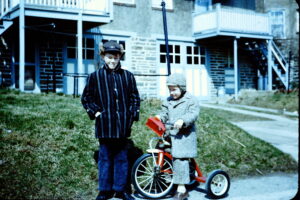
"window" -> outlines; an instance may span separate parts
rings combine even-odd
[[[161,9],[162,8],[161,4],[162,0],[152,0],[152,6],[153,8],[157,8]],[[164,0],[166,6],[165,8],[169,10],[173,10],[173,0]]]
[[[135,4],[135,0],[113,0],[114,3],[129,4]]]
[[[205,65],[205,49],[203,47],[195,46],[186,46],[186,52],[187,64],[192,65],[201,65],[199,64]]]
[[[284,20],[285,12],[282,10],[273,10],[275,11],[271,11],[271,25],[272,35],[277,38],[285,38],[285,33]]]
[[[181,59],[180,55],[181,51],[180,49],[180,45],[168,45],[169,51],[170,64],[171,63],[175,64],[179,64],[181,63]],[[166,55],[166,45],[162,44],[160,44],[160,63],[165,63],[167,62]]]
[[[94,51],[95,47],[94,43],[94,39],[90,38],[83,38],[82,47],[83,60],[84,59],[94,59]],[[72,59],[76,59],[78,58],[77,51],[77,39],[75,38],[69,38],[67,42],[67,58]]]

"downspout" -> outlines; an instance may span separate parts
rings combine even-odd
[[[168,39],[167,23],[166,14],[165,4],[164,0],[162,0],[161,4],[162,8],[163,23],[164,29],[165,42],[166,50],[167,66],[168,75],[172,74],[171,73],[170,60],[169,54]]]

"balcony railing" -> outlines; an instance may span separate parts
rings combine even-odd
[[[193,19],[193,33],[201,38],[201,35],[209,34],[213,34],[217,35],[222,33],[226,35],[242,34],[271,35],[271,31],[270,20],[269,14],[261,13],[249,10],[230,7],[224,7],[217,3],[211,10],[202,13],[194,14]]]
[[[32,8],[42,10],[47,10],[65,12],[73,12],[71,13],[82,11],[83,14],[107,15],[110,13],[110,1],[108,0],[24,0],[25,4],[25,8]],[[21,0],[0,0],[0,19],[2,18],[8,13],[19,6]]]

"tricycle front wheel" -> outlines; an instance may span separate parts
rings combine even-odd
[[[150,198],[161,198],[167,195],[172,190],[173,186],[173,170],[172,161],[165,156],[164,159],[163,165],[161,169],[157,170],[156,162],[158,158],[158,154],[154,154],[154,158],[151,154],[145,154],[139,158],[135,163],[132,169],[132,182],[137,192],[138,192],[144,196]]]
[[[229,190],[230,186],[230,179],[228,175],[225,171],[219,170],[213,170],[208,176],[206,182],[206,189],[209,195],[214,198],[222,198],[226,196]]]

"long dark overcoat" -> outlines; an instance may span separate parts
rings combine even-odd
[[[140,97],[136,85],[135,79],[132,73],[121,68],[120,63],[115,70],[111,70],[105,65],[88,76],[87,83],[84,89],[81,100],[83,106],[92,120],[95,119],[95,114],[98,112],[102,113],[96,118],[95,129],[95,134],[97,138],[125,138],[130,136],[131,128],[133,121],[137,121],[139,117]]]
[[[200,110],[199,103],[196,98],[192,95],[190,93],[186,92],[183,97],[177,100],[174,100],[170,97],[163,103],[162,107],[162,111],[160,114],[162,122],[173,124],[178,120],[181,119],[185,122],[181,129],[174,129],[169,132],[171,136],[172,146],[172,156],[175,158],[192,158],[197,156],[197,139],[195,123],[198,117]]]

